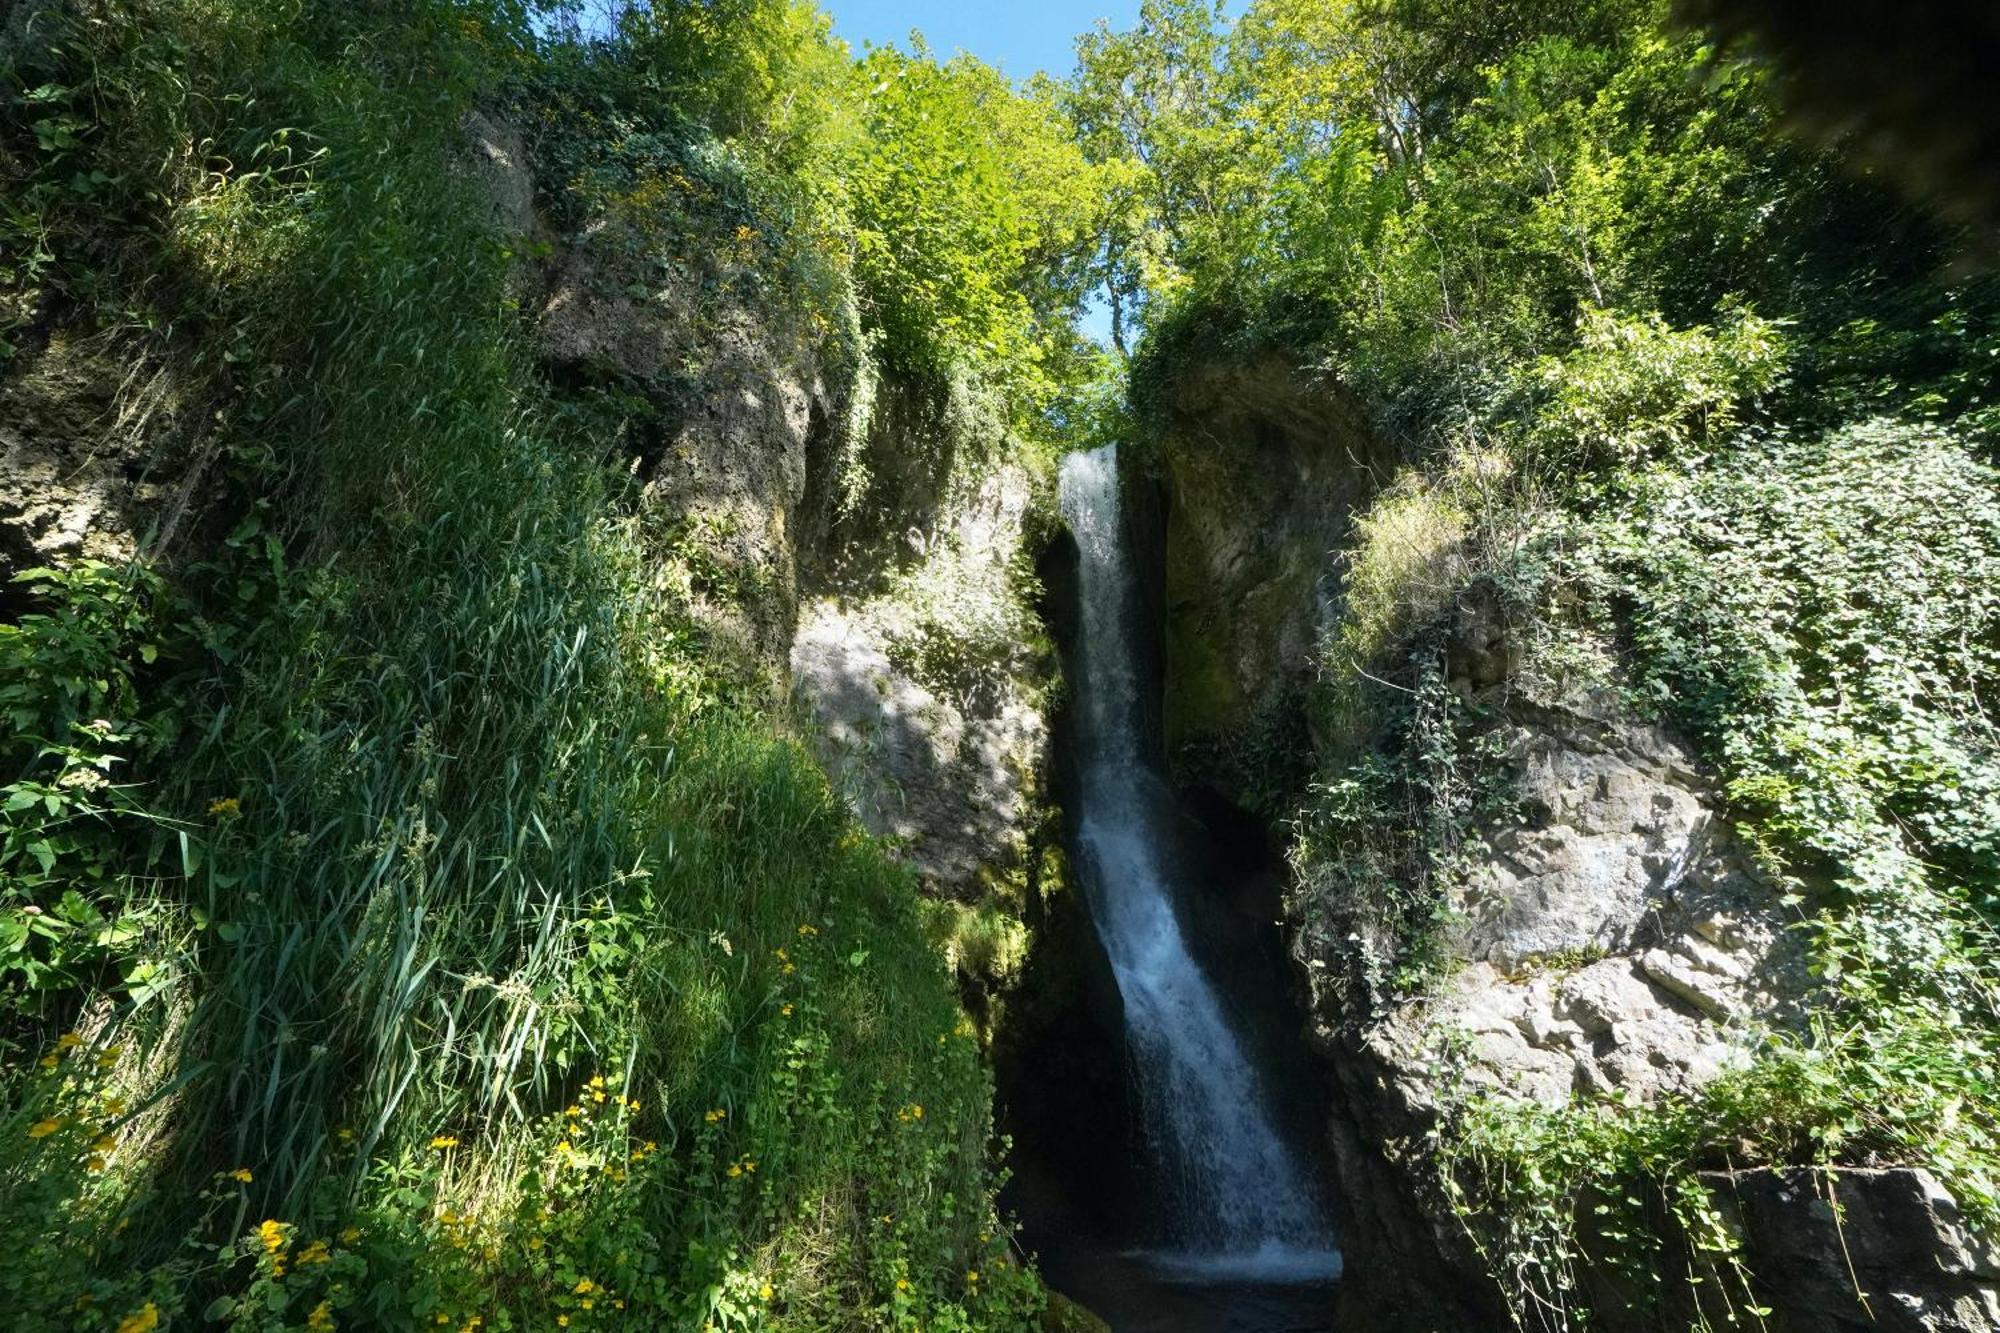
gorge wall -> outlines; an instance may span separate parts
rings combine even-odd
[[[1460,727],[1459,753],[1481,756],[1499,800],[1478,807],[1439,906],[1436,978],[1412,996],[1397,992],[1382,972],[1401,928],[1387,896],[1309,859],[1295,863],[1284,909],[1331,1105],[1327,1128],[1338,1179],[1348,1305],[1371,1328],[1403,1310],[1410,1329],[1506,1327],[1491,1255],[1455,1209],[1439,1152],[1471,1097],[1558,1107],[1580,1096],[1614,1107],[1688,1095],[1746,1063],[1766,1032],[1799,1026],[1814,986],[1795,919],[1732,828],[1727,804],[1684,738],[1636,714],[1615,688],[1556,688],[1519,670],[1521,633],[1489,586],[1460,587],[1433,633]],[[1165,482],[1167,709],[1179,780],[1281,820],[1298,802],[1311,762],[1292,747],[1330,744],[1307,706],[1322,639],[1338,622],[1348,522],[1393,461],[1336,388],[1260,363],[1198,368],[1173,403],[1159,454]],[[1990,1330],[2000,1326],[2000,1276],[1991,1250],[1970,1238],[1949,1195],[1923,1170],[1714,1171],[1700,1177],[1777,1329]],[[1715,1313],[1686,1279],[1701,1269],[1680,1240],[1658,1257],[1666,1299],[1652,1304],[1601,1272],[1582,1273],[1578,1297],[1607,1329],[1678,1327]]]
[[[681,604],[716,673],[736,681],[751,699],[788,713],[864,822],[914,869],[937,906],[932,928],[977,1012],[1018,979],[1027,941],[1022,919],[1047,832],[1045,702],[1054,662],[1033,618],[1036,507],[1053,503],[1023,467],[991,462],[1010,442],[998,411],[965,382],[929,389],[884,379],[850,344],[811,326],[754,259],[713,236],[695,265],[655,252],[642,232],[609,214],[567,228],[552,220],[526,135],[497,112],[470,115],[453,169],[473,182],[492,238],[515,255],[513,288],[543,374],[574,411],[592,413],[652,540],[659,591]],[[7,572],[79,559],[193,559],[236,504],[184,409],[171,367],[129,365],[107,339],[57,330],[15,361],[0,384],[0,560]]]

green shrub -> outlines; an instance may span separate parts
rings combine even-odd
[[[53,1087],[33,1045],[0,1079],[0,1173],[21,1261],[9,1271],[21,1328],[147,1328],[203,1312],[245,1328],[482,1327],[1023,1327],[1041,1302],[994,1217],[989,1086],[904,872],[861,837],[809,757],[714,678],[687,602],[691,579],[617,481],[577,461],[606,456],[593,413],[556,411],[522,343],[504,254],[450,161],[464,110],[537,62],[573,59],[538,42],[516,6],[154,0],[100,11],[68,40],[62,77],[93,114],[49,171],[87,161],[121,184],[120,209],[49,204],[52,261],[37,278],[131,326],[136,354],[183,377],[240,518],[209,560],[40,576],[34,611],[0,638],[0,695],[14,712],[0,900],[8,923],[63,916],[60,933],[28,926],[5,984],[30,1037],[76,1018],[106,1086]],[[605,155],[627,189],[686,153],[628,145]],[[734,207],[719,167],[680,216],[690,233]],[[78,1135],[136,1125],[98,1172]],[[618,1105],[600,1113],[592,1080],[615,1068]],[[791,239],[745,263],[783,265]],[[62,1132],[35,1133],[63,1097]]]
[[[1722,328],[1670,329],[1657,313],[1629,320],[1602,309],[1589,309],[1580,318],[1575,350],[1538,360],[1527,377],[1546,397],[1536,410],[1531,437],[1539,451],[1558,457],[1579,447],[1603,461],[1631,462],[1670,452],[1721,442],[1741,423],[1746,405],[1773,385],[1784,367],[1785,347],[1776,324],[1736,309]]]

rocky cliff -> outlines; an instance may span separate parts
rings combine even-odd
[[[854,336],[807,322],[736,244],[716,243],[690,264],[655,254],[614,217],[591,217],[572,235],[550,236],[536,213],[534,168],[520,135],[493,118],[473,118],[466,167],[481,179],[501,235],[520,249],[545,252],[521,282],[552,383],[614,408],[623,464],[663,534],[666,563],[714,657],[780,700],[869,831],[887,839],[939,903],[933,929],[979,1010],[1017,977],[1027,941],[1021,919],[1033,837],[1042,820],[1047,727],[1039,701],[1054,665],[1034,622],[1030,540],[1036,481],[1022,466],[997,461],[1013,447],[1001,415],[970,384],[909,385],[882,377]]]
[[[645,229],[612,210],[560,224],[528,136],[497,112],[468,117],[454,169],[475,184],[493,238],[515,257],[513,288],[543,373],[567,412],[587,415],[608,462],[630,479],[632,507],[651,539],[660,594],[678,603],[713,670],[774,707],[789,711],[870,830],[887,838],[947,907],[938,924],[940,940],[973,977],[996,982],[1017,972],[1024,943],[1019,918],[1033,830],[1042,819],[1046,728],[1041,699],[1054,668],[1031,609],[1035,481],[1023,467],[994,461],[1010,444],[1004,423],[971,387],[884,384],[852,334],[809,319],[742,238],[719,234],[670,256]],[[17,359],[0,382],[0,557],[6,573],[50,562],[164,553],[205,510],[229,508],[166,367],[132,366],[105,338],[57,331]]]
[[[1345,542],[1352,510],[1373,492],[1386,457],[1352,400],[1271,357],[1201,364],[1165,395],[1157,456],[1164,486],[1165,626],[1164,733],[1176,774],[1187,784],[1208,786],[1235,804],[1276,814],[1282,789],[1298,783],[1309,760],[1303,700],[1313,676],[1316,645],[1327,624],[1336,583],[1329,556]]]
[[[1433,865],[1432,968],[1414,992],[1386,979],[1409,926],[1405,888],[1342,868],[1339,846],[1297,865],[1286,903],[1314,1043],[1324,1060],[1350,1298],[1375,1327],[1385,1309],[1406,1310],[1411,1329],[1477,1329],[1510,1323],[1480,1239],[1455,1206],[1440,1154],[1468,1104],[1637,1106],[1689,1096],[1749,1061],[1767,1034],[1800,1028],[1814,989],[1797,920],[1732,828],[1727,804],[1685,739],[1636,713],[1614,678],[1559,687],[1520,667],[1526,651],[1491,587],[1465,586],[1430,631],[1456,752],[1478,768],[1480,793],[1454,792],[1449,864]],[[1185,782],[1208,785],[1251,807],[1286,753],[1268,738],[1310,734],[1303,697],[1318,635],[1338,616],[1342,572],[1334,553],[1383,456],[1336,393],[1269,368],[1205,368],[1179,397],[1166,440],[1167,708]],[[1923,1171],[1714,1172],[1699,1177],[1775,1330],[1890,1328],[1958,1333],[2000,1329],[2000,1294],[1991,1254],[1962,1227],[1955,1202]],[[1605,1329],[1680,1327],[1705,1316],[1683,1237],[1659,1255],[1665,1300],[1648,1304],[1604,1274],[1583,1273],[1577,1293]]]

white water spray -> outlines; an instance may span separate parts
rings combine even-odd
[[[1119,987],[1147,1132],[1169,1184],[1173,1254],[1157,1257],[1194,1278],[1297,1280],[1330,1277],[1340,1268],[1331,1234],[1271,1116],[1259,1079],[1215,989],[1192,955],[1175,909],[1167,853],[1173,798],[1140,749],[1141,709],[1132,634],[1137,590],[1127,566],[1120,514],[1115,446],[1067,456],[1061,471],[1061,508],[1079,546],[1080,848],[1086,899]]]

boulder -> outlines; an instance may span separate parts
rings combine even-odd
[[[1743,1246],[1761,1301],[1774,1309],[1773,1333],[1996,1333],[2000,1328],[2000,1246],[1969,1231],[1954,1199],[1928,1171],[1906,1168],[1821,1170],[1800,1168],[1709,1173],[1701,1179]]]

